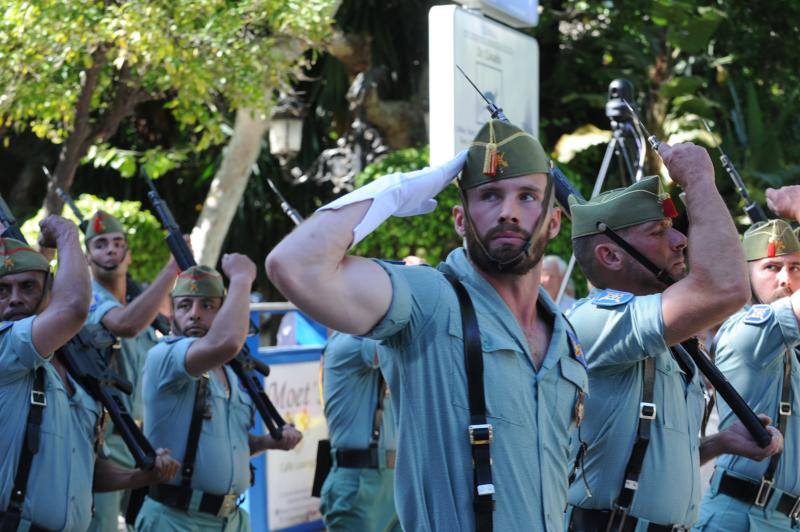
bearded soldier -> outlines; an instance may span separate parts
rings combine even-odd
[[[538,140],[514,125],[492,119],[483,126],[468,150],[442,166],[406,174],[389,174],[327,205],[288,236],[266,258],[267,273],[287,298],[314,318],[336,330],[382,340],[379,364],[389,385],[398,422],[398,452],[395,476],[395,496],[400,523],[405,531],[522,530],[559,531],[562,527],[567,485],[569,432],[580,419],[587,378],[579,346],[569,340],[570,327],[540,285],[541,260],[546,243],[560,230],[560,210],[554,207],[549,161]],[[454,229],[466,241],[437,268],[398,265],[346,255],[348,250],[391,215],[406,216],[428,213],[437,205],[433,198],[460,173],[461,204],[453,208]]]

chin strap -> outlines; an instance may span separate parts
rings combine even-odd
[[[498,271],[502,271],[510,266],[512,267],[531,255],[532,247],[532,243],[539,240],[542,236],[547,226],[545,222],[552,208],[554,189],[553,185],[554,181],[552,174],[548,172],[547,184],[542,202],[543,210],[529,237],[525,241],[519,253],[514,257],[510,259],[502,261],[494,257],[484,245],[475,227],[469,212],[467,196],[465,190],[459,187],[460,194],[464,208],[464,213],[466,224],[466,229],[472,233],[478,246],[484,254],[497,269]]]

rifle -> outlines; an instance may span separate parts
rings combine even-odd
[[[745,212],[753,223],[760,222],[766,222],[768,219],[761,205],[753,201],[741,176],[733,164],[722,149],[720,144],[717,144],[717,148],[720,154],[720,160],[723,167],[730,177],[737,191],[744,201],[745,205]],[[702,120],[703,124],[709,133],[713,135],[712,131],[706,121]]]
[[[67,371],[92,397],[103,405],[132,455],[138,468],[143,469],[151,469],[155,466],[156,453],[120,399],[119,392],[129,394],[133,391],[131,383],[115,374],[107,365],[109,350],[116,339],[100,324],[85,326],[63,346],[56,351],[56,356],[64,365]],[[0,221],[5,227],[2,236],[27,242],[5,201],[0,195]]]
[[[280,202],[280,207],[296,226],[301,224],[304,220],[297,210],[292,207],[270,178],[266,176],[267,183],[278,198]]]
[[[82,213],[69,193],[65,192],[57,183],[46,167],[42,165],[42,170],[56,193],[59,197],[69,208],[78,220],[78,226],[85,235],[87,231],[88,221],[84,218]],[[126,302],[130,302],[140,295],[143,291],[141,285],[134,280],[128,271],[126,273]],[[159,313],[150,325],[164,335],[170,334],[170,324],[168,319]]]
[[[698,341],[694,338],[670,347],[677,360],[689,357],[726,402],[760,447],[765,448],[771,443],[772,436],[749,406],[719,370],[701,350]],[[554,179],[555,197],[565,214],[570,218],[569,196],[574,195],[583,201],[583,195],[573,187],[561,171],[551,162],[550,176]],[[625,250],[636,260],[669,286],[676,282],[667,275],[623,240]],[[488,99],[467,76],[462,69],[457,67],[488,104],[487,108],[494,118],[509,122],[499,107]],[[644,132],[651,147],[656,150],[660,144],[660,139],[648,132],[630,103],[623,100]]]
[[[258,374],[267,377],[270,372],[269,366],[255,358],[249,351],[249,347],[245,344],[240,352],[227,363],[238,377],[254,404],[273,439],[278,440],[282,438],[282,428],[285,422],[265,392],[259,378]],[[170,210],[160,196],[151,179],[143,169],[143,176],[150,189],[148,196],[161,222],[168,234],[165,239],[181,271],[183,271],[197,264]]]

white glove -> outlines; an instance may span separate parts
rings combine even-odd
[[[433,198],[450,183],[461,170],[466,160],[467,150],[463,150],[453,159],[437,167],[431,167],[408,173],[399,172],[383,176],[320,208],[319,211],[329,209],[335,210],[351,204],[366,200],[372,200],[371,206],[361,221],[353,230],[353,240],[351,247],[355,245],[368,235],[390,216],[410,216],[429,213],[435,209],[437,202]]]

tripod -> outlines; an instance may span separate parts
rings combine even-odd
[[[623,186],[628,186],[634,181],[642,180],[646,151],[646,136],[636,122],[630,109],[624,102],[633,102],[633,84],[627,79],[616,79],[610,83],[608,93],[608,100],[606,104],[606,114],[610,121],[612,132],[612,137],[608,144],[590,197],[593,198],[599,194],[603,187],[613,156],[617,156],[620,179]],[[576,260],[573,252],[568,264],[555,301],[556,305],[560,303],[568,285]]]

